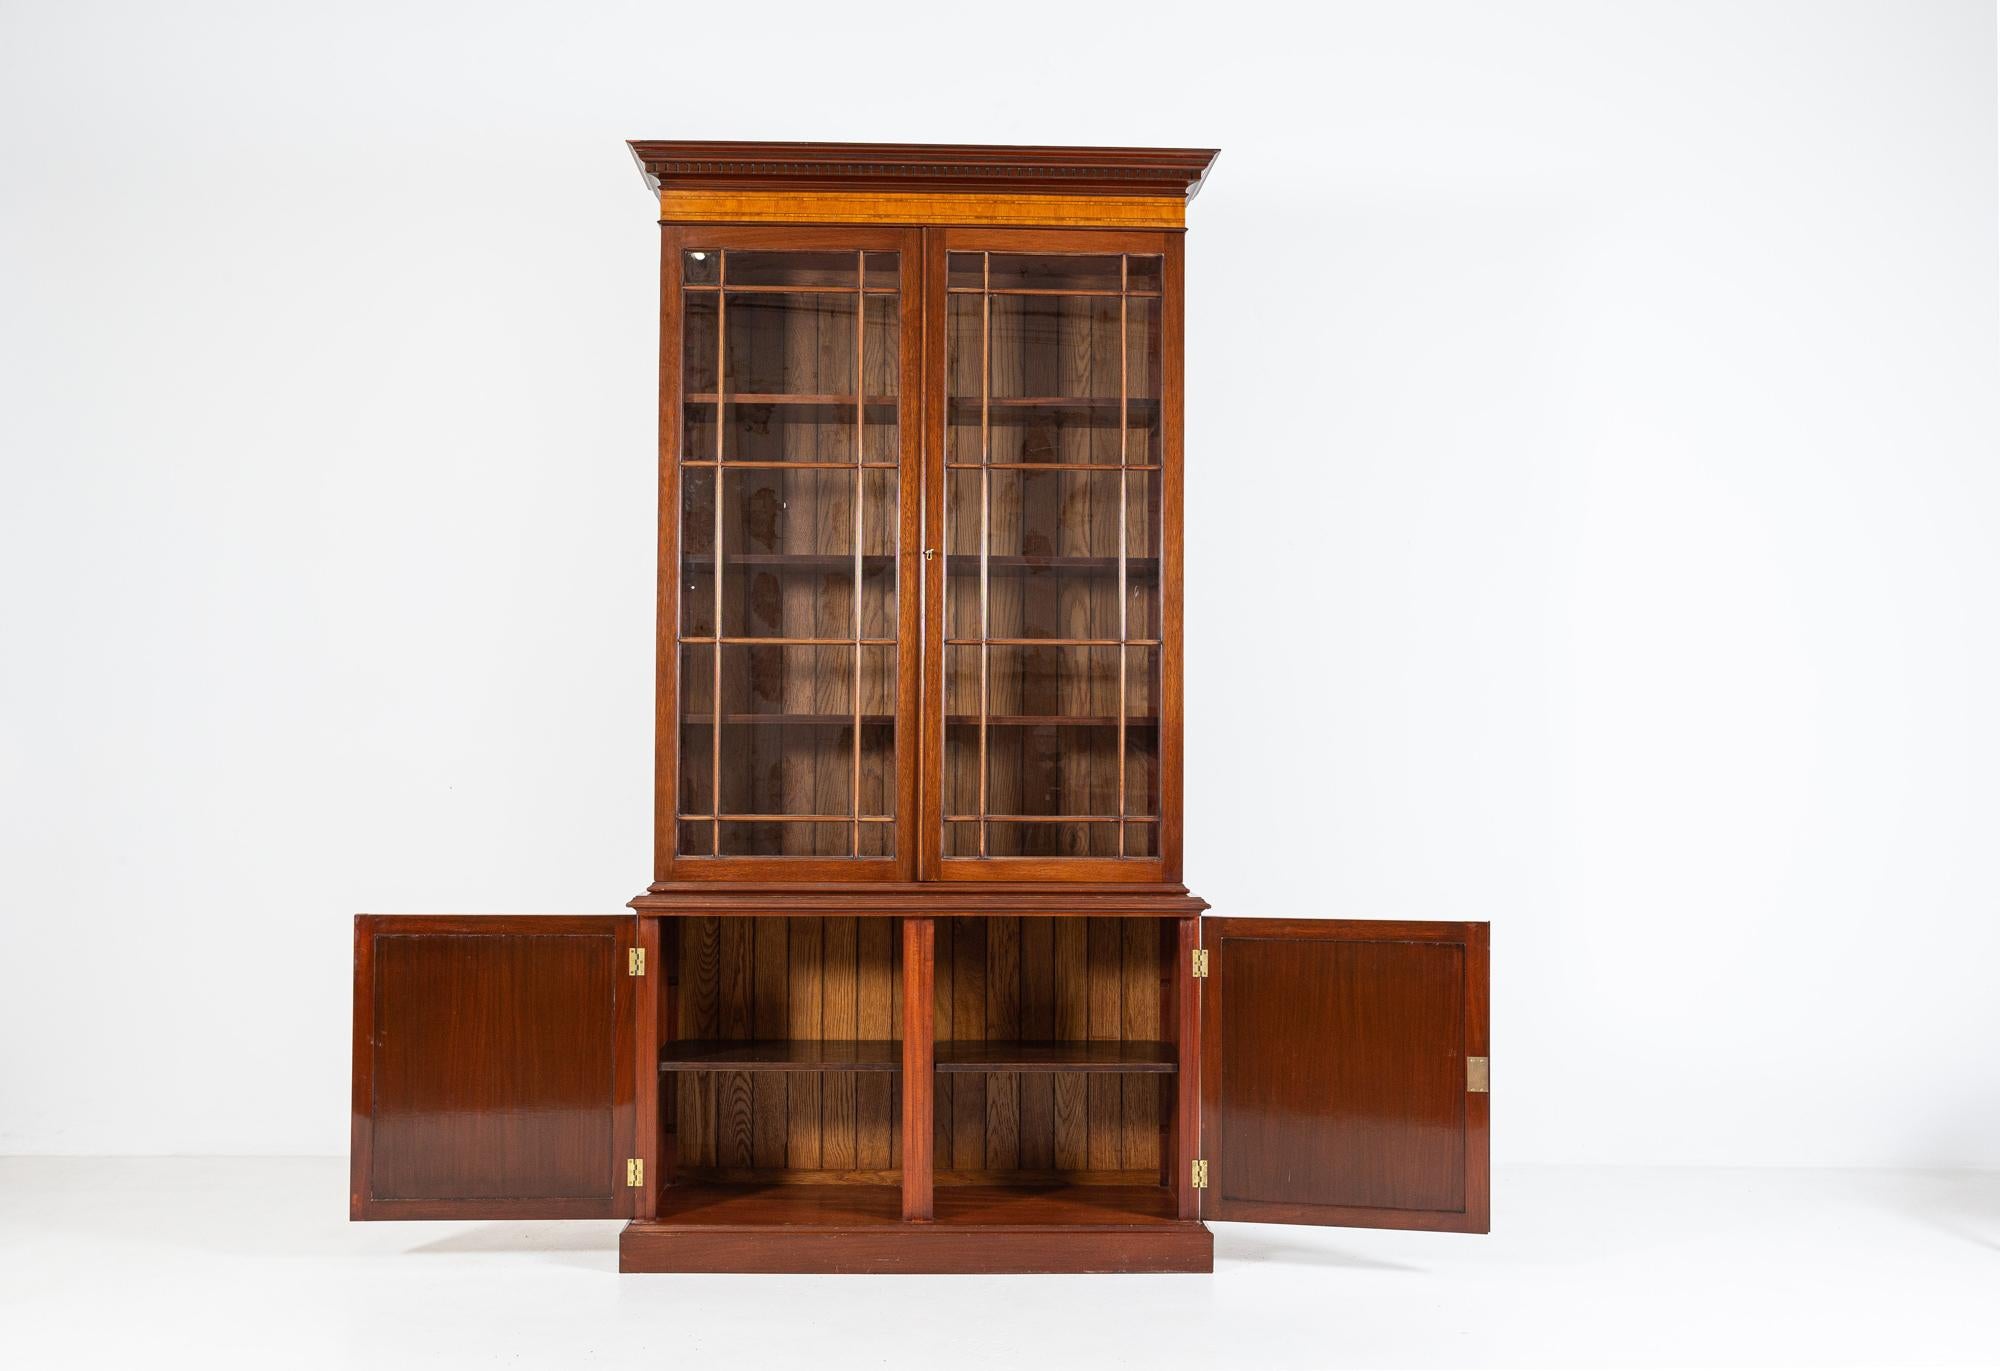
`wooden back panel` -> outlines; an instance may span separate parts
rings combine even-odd
[[[1163,1024],[1163,980],[1172,950],[1165,921],[1145,918],[987,917],[937,920],[934,1024],[938,1040],[1015,1039],[1030,1041],[1150,1041],[1173,1037],[1173,1026]],[[937,1076],[933,1131],[938,1184],[1037,1179],[1153,1185],[1162,1180],[1163,1089],[1171,1089],[1171,1076],[1091,1072],[996,1072]]]
[[[843,917],[695,917],[672,921],[666,935],[679,937],[676,1037],[687,1039],[891,1040],[901,1036],[901,953],[894,919]],[[900,1088],[894,1073],[699,1072],[679,1078],[675,1109],[678,1167],[686,1178],[717,1180],[847,1180],[889,1182],[900,1168]]]

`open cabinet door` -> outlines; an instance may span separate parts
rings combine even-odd
[[[1206,918],[1201,921],[1208,973],[1202,983],[1201,1154],[1207,1173],[1200,1205],[1204,1219],[1473,1232],[1489,1231],[1487,923],[1384,922]]]
[[[634,1123],[633,1014],[642,980],[634,976],[635,916],[360,916],[356,917],[350,1208],[351,1219],[615,1218],[630,1215],[638,1191],[626,1184]]]

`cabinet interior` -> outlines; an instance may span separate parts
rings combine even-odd
[[[665,1131],[675,1139],[674,1182],[758,1185],[807,1183],[896,1185],[900,1181],[900,1046],[902,1019],[901,960],[896,920],[888,918],[695,917],[672,921],[665,931],[678,950],[667,988],[674,998],[670,1036],[661,1047]]]
[[[904,988],[899,920],[888,917],[701,917],[673,918],[662,931],[669,974],[660,980],[661,1134],[667,1139],[657,1211],[684,1221],[897,1220],[902,1176]],[[1172,1023],[1172,921],[1151,918],[964,917],[935,919],[934,1054],[930,1127],[939,1222],[1029,1201],[1041,1212],[1170,1217],[1174,1080],[1182,1059]]]

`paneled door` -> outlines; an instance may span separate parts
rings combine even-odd
[[[661,716],[658,722],[658,879],[886,880],[910,877],[915,868],[918,587],[912,566],[920,507],[920,252],[914,231],[756,228],[666,230],[662,340]]]
[[[355,923],[350,1217],[356,1219],[448,1219],[611,1218],[632,1215],[639,1192],[626,1168],[634,1153],[634,1010],[643,978],[632,975],[637,920],[632,916],[360,916]]]
[[[959,880],[1163,881],[1179,878],[1180,664],[1180,261],[1178,236],[1154,233],[932,230],[928,246],[930,411],[928,415],[925,876]]]
[[[1488,924],[1473,923],[1204,918],[1205,978],[1201,980],[1201,1155],[1207,1175],[1199,1206],[1204,1219],[1473,1232],[1488,1231]]]

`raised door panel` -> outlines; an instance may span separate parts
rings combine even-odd
[[[498,1218],[606,1218],[630,1215],[638,1191],[627,1186],[626,1159],[633,1154],[634,1008],[641,979],[629,975],[636,920],[629,916],[362,916],[356,919],[350,1216],[355,1219]]]
[[[1220,918],[1202,920],[1209,974],[1203,982],[1202,1157],[1208,1166],[1202,1217],[1225,1220],[1481,1232],[1488,1229],[1487,924],[1372,922]]]

